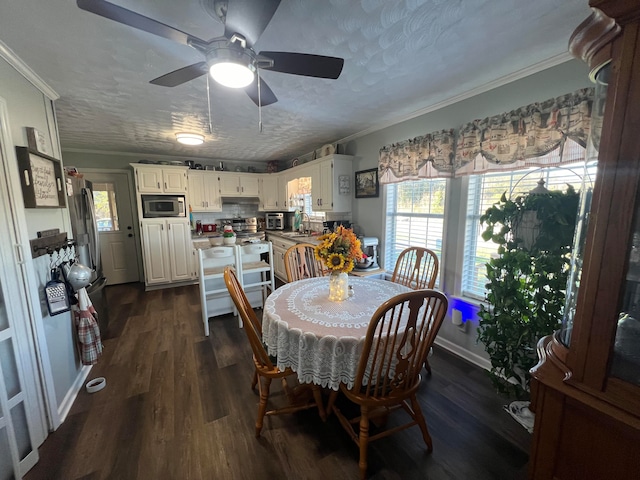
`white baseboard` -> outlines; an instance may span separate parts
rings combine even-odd
[[[83,387],[86,380],[92,368],[92,365],[84,365],[80,371],[75,381],[70,388],[58,408],[59,424],[54,426],[55,431],[65,420],[78,394]]]
[[[491,365],[490,361],[472,352],[471,352],[452,342],[443,338],[436,337],[435,344],[464,359],[477,366],[489,371],[491,369]]]

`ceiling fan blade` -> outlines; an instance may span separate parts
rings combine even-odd
[[[79,8],[140,30],[190,46],[190,40],[200,43],[207,43],[202,40],[172,27],[152,19],[111,3],[104,0],[77,0],[77,4]]]
[[[187,82],[207,73],[207,62],[200,62],[186,67],[181,68],[172,72],[166,74],[150,81],[151,84],[168,87],[174,87]]]
[[[259,102],[258,97],[258,84],[257,80],[255,81],[244,89],[247,94],[251,99],[257,106],[266,106],[277,102],[277,98],[265,81],[261,77],[260,82],[260,98],[261,102]]]
[[[260,54],[273,60],[275,64],[268,70],[291,74],[321,78],[336,79],[340,76],[345,60],[341,58],[301,53],[285,52],[261,51]]]
[[[261,35],[271,20],[280,3],[280,0],[228,0],[228,3],[225,22],[225,31],[224,36],[230,38],[235,33],[242,35],[246,39],[248,47],[252,47]]]

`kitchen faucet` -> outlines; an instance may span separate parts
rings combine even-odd
[[[301,212],[302,220],[301,225],[303,234],[304,233],[310,233],[311,231],[310,226],[311,222],[310,218],[308,214],[304,212]],[[306,230],[304,225],[305,221],[305,215],[308,223],[307,226]]]

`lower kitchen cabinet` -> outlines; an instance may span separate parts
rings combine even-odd
[[[292,246],[293,246],[298,242],[284,239],[282,237],[274,235],[269,235],[268,240],[272,242],[273,250],[274,272],[275,276],[286,283],[288,281],[285,267],[284,256],[285,252]]]
[[[186,281],[193,279],[193,268],[191,232],[188,220],[183,218],[174,219],[146,219],[141,221],[142,240],[144,259],[145,283],[149,285]]]

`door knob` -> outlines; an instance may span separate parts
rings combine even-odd
[[[127,237],[131,237],[135,236],[131,233],[127,235],[129,236]]]
[[[132,226],[128,226],[127,229],[130,230],[132,229]]]

